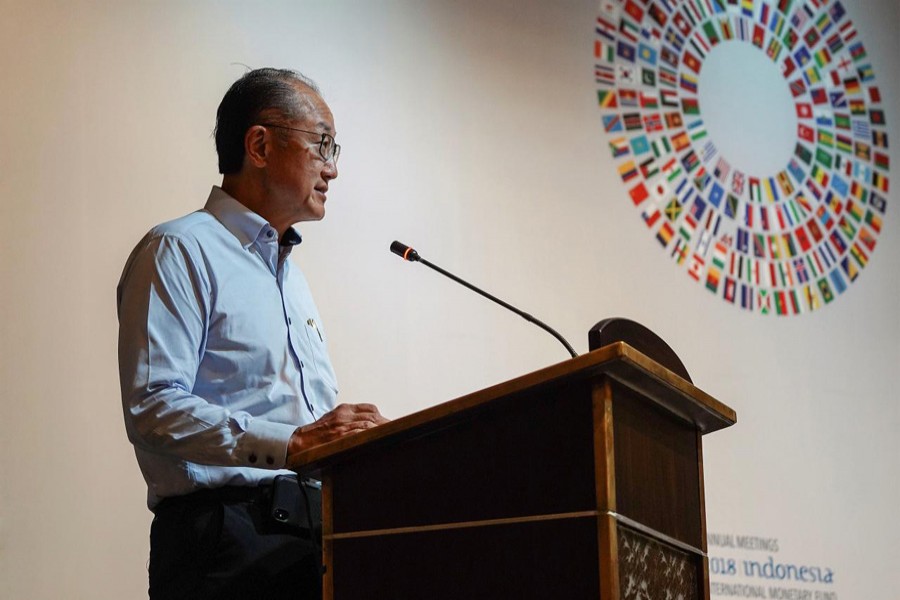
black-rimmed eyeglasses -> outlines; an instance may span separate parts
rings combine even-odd
[[[309,131],[272,123],[260,123],[260,125],[267,127],[271,127],[283,129],[321,136],[318,147],[321,158],[326,162],[333,160],[334,164],[337,164],[341,149],[340,145],[336,143],[335,139],[332,135],[322,132]]]

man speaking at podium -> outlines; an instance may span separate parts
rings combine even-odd
[[[321,321],[303,273],[288,258],[301,239],[293,223],[323,219],[329,183],[336,177],[339,154],[333,116],[314,83],[294,70],[260,69],[248,72],[230,87],[218,108],[215,135],[222,185],[213,188],[203,209],[150,230],[129,257],[117,289],[120,379],[126,429],[148,487],[148,505],[155,514],[150,537],[149,589],[151,598],[317,598],[321,596],[321,560],[317,537],[318,525],[309,517],[318,489],[314,482],[296,482],[284,468],[289,455],[380,424],[385,421],[373,404],[336,405],[337,388]],[[304,513],[297,519],[290,509],[279,513],[274,503],[283,501]]]

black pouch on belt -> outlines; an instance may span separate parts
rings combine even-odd
[[[298,481],[297,475],[279,475],[273,480],[271,502],[269,514],[273,521],[291,529],[318,536],[321,528],[322,510],[321,491],[318,485],[308,481]]]

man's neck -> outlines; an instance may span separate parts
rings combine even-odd
[[[221,185],[221,189],[249,209],[266,219],[278,233],[279,239],[289,227],[291,223],[279,223],[268,212],[262,187],[255,182],[239,175],[225,175]]]

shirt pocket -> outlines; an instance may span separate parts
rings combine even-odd
[[[338,392],[335,374],[328,353],[326,340],[320,327],[314,318],[308,318],[300,324],[304,331],[315,376],[331,392],[331,405]]]

